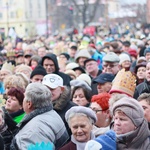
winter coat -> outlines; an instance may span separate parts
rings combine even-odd
[[[55,68],[55,72],[53,72],[53,73],[58,75],[62,77],[64,83],[62,84],[65,85],[70,86],[71,77],[68,75],[64,73],[59,71],[59,68],[57,58],[55,54],[49,54],[45,55],[42,59],[41,62],[40,62],[43,67],[43,63],[46,58],[50,59],[54,62]]]
[[[5,150],[9,150],[10,149],[10,145],[12,140],[16,134],[18,129],[17,124],[18,123],[22,120],[22,118],[24,115],[25,114],[23,110],[19,110],[19,111],[12,114],[9,114],[7,110],[6,111],[5,107],[2,107],[2,109],[4,113],[4,118],[5,124],[3,128],[3,129],[0,130],[0,132],[3,138],[5,149]]]
[[[27,148],[31,145],[29,144],[34,144],[44,142],[46,143],[51,142],[55,145],[55,149],[57,150],[60,147],[65,144],[69,137],[64,124],[62,120],[58,114],[52,109],[52,106],[47,106],[49,107],[45,107],[37,109],[26,115],[22,121],[19,125],[19,131],[16,135],[12,142],[10,149],[11,150],[27,150]]]
[[[70,142],[58,150],[78,150],[76,148],[76,144],[74,144],[71,140]]]
[[[133,98],[134,97],[136,99],[143,93],[150,93],[150,84],[147,80],[143,80],[145,81],[143,82],[137,86],[136,86],[134,94]]]
[[[71,101],[70,101],[69,97],[70,99],[70,94],[71,92],[69,88],[67,87],[66,86],[63,92],[57,100],[53,101],[53,107],[55,111],[59,114],[65,124],[66,128],[68,132],[69,136],[71,136],[71,131],[68,125],[68,124],[65,119],[65,114],[71,107],[76,106],[77,106],[76,104]]]
[[[117,150],[150,150],[150,132],[148,128],[148,124],[146,120],[144,120],[144,121],[140,127],[138,127],[135,131],[119,136],[117,136],[117,148],[118,146]]]

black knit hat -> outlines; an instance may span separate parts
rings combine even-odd
[[[44,67],[40,65],[39,65],[37,66],[36,66],[34,70],[32,72],[30,76],[30,79],[34,78],[32,77],[36,75],[41,75],[45,76],[47,73]]]

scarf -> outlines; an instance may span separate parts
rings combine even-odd
[[[45,113],[53,109],[52,105],[49,106],[40,108],[38,108],[36,109],[30,113],[26,115],[25,116],[22,121],[18,124],[18,126],[20,129],[24,127],[30,120],[38,115]]]
[[[71,135],[71,140],[75,145],[76,143],[76,146],[77,150],[84,150],[85,147],[87,142],[79,142],[75,139],[73,135]],[[90,140],[94,139],[95,137],[93,133],[91,131],[91,135],[90,138],[91,136]]]

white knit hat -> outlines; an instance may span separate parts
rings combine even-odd
[[[123,53],[119,55],[120,61],[119,62],[120,66],[123,62],[129,60],[127,61],[131,61],[130,56],[128,54],[124,53]]]

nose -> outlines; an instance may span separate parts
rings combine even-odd
[[[115,119],[114,122],[115,125],[120,125],[120,120],[119,119]]]
[[[82,132],[82,131],[81,127],[78,127],[77,131],[78,133]]]

